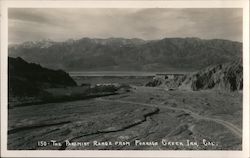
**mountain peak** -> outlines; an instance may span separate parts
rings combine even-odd
[[[42,39],[44,40],[32,41],[27,41],[19,45],[14,45],[16,46],[14,47],[21,46],[25,48],[31,48],[36,47],[43,48],[47,48],[53,45],[55,42],[49,39]]]

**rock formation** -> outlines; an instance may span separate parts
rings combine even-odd
[[[220,90],[231,91],[242,90],[243,86],[243,67],[241,62],[237,61],[233,62],[232,62],[224,64],[220,64],[213,66],[211,66],[200,71],[192,74],[186,77],[186,79],[184,80],[179,88],[186,89],[196,90],[209,89],[215,89]]]
[[[152,81],[146,84],[146,86],[149,86],[154,87],[159,86],[164,87],[170,89],[175,89],[177,88],[185,90],[192,90],[196,91],[198,90],[213,89],[227,91],[233,91],[242,90],[243,86],[243,69],[242,62],[240,61],[236,61],[232,62],[229,62],[229,63],[213,65],[196,72],[182,76],[177,76],[171,79],[159,77],[156,76]]]
[[[12,95],[36,95],[42,92],[42,89],[49,88],[63,87],[72,86],[76,86],[76,82],[65,72],[61,70],[53,70],[45,68],[37,64],[27,62],[21,58],[20,57],[16,58],[9,57],[8,60],[8,84],[9,94]]]

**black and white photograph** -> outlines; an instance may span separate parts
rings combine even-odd
[[[243,91],[244,87],[243,70],[243,8],[138,8],[66,8],[28,8],[8,8],[8,34],[7,85],[8,89],[7,108],[7,150],[39,150],[44,151],[49,150],[114,151],[199,151],[243,151]]]

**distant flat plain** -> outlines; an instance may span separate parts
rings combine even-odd
[[[77,71],[73,72],[69,72],[70,76],[80,85],[85,83],[89,83],[93,85],[97,84],[112,83],[130,84],[131,85],[143,86],[147,83],[152,80],[153,77],[157,74],[186,74],[186,72],[152,72],[132,71]]]
[[[72,76],[113,76],[111,77],[118,76],[155,76],[157,74],[167,73],[168,74],[186,74],[186,72],[179,72],[181,71],[175,72],[150,72],[134,71],[72,71],[68,73]]]
[[[69,73],[72,77],[77,83],[79,85],[86,83],[89,83],[93,85],[97,84],[114,83],[129,84],[141,86],[145,85],[148,82],[154,77],[157,72],[140,72],[120,71],[101,71],[97,72],[93,71],[89,71],[85,72],[71,72]]]

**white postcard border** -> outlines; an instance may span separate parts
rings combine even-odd
[[[198,157],[214,157],[241,158],[245,158],[249,156],[249,111],[249,39],[249,0],[227,1],[223,0],[203,1],[192,1],[188,0],[180,1],[31,1],[25,1],[21,0],[17,1],[12,1],[4,0],[0,1],[1,7],[1,156],[6,157]],[[242,143],[243,151],[200,151],[189,151],[185,150],[181,151],[165,150],[166,151],[134,150],[128,150],[118,151],[114,150],[104,151],[88,150],[78,151],[63,151],[45,150],[41,151],[25,150],[20,151],[14,150],[7,150],[7,123],[8,117],[7,94],[8,86],[7,82],[8,42],[8,8],[243,8],[243,75],[244,79],[243,88],[243,141]]]

